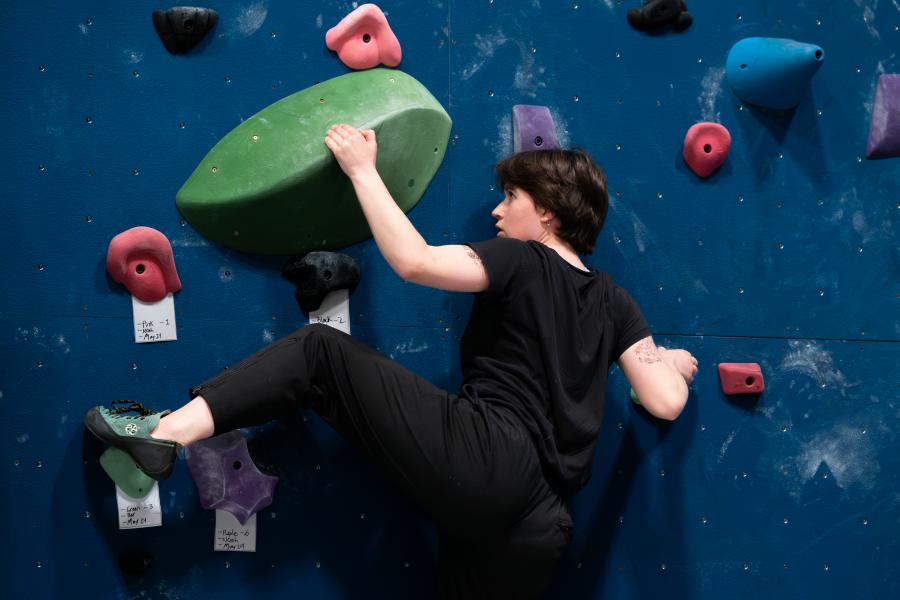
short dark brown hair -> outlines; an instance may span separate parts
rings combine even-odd
[[[559,222],[558,237],[571,245],[578,254],[589,254],[593,251],[596,240],[604,224],[608,209],[608,197],[606,175],[586,150],[579,148],[568,149],[536,150],[516,153],[498,162],[494,168],[501,191],[508,186],[517,187],[528,193],[534,200],[535,206],[553,212]]]

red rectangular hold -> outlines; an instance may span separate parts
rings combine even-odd
[[[759,364],[755,363],[719,363],[718,367],[721,385],[723,391],[726,395],[737,394],[759,393],[763,392],[765,388],[763,376]]]

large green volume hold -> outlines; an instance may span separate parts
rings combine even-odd
[[[346,74],[293,94],[260,111],[233,130],[213,147],[176,195],[177,207],[188,222],[212,241],[240,251],[271,254],[299,253],[314,250],[332,250],[367,239],[371,234],[352,187],[323,141],[330,125],[343,122],[359,129],[375,129],[378,146],[377,169],[400,209],[408,212],[420,199],[444,157],[451,127],[449,114],[421,83],[399,70],[373,69]]]

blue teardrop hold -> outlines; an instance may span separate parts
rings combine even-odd
[[[728,55],[726,63],[727,79],[735,94],[747,103],[778,110],[788,110],[798,105],[808,90],[810,80],[824,62],[825,53],[821,47],[788,39],[754,37],[741,40],[734,45]]]

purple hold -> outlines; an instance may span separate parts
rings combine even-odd
[[[193,443],[186,447],[187,464],[196,484],[203,508],[224,510],[234,515],[242,525],[255,513],[270,505],[278,478],[261,473],[251,459],[244,435],[238,429],[215,437]]]
[[[882,74],[878,81],[867,146],[867,158],[874,159],[896,157],[900,156],[900,74]]]
[[[513,110],[513,132],[514,152],[533,150],[547,150],[559,148],[555,125],[549,110],[546,106],[526,105],[514,105]]]

